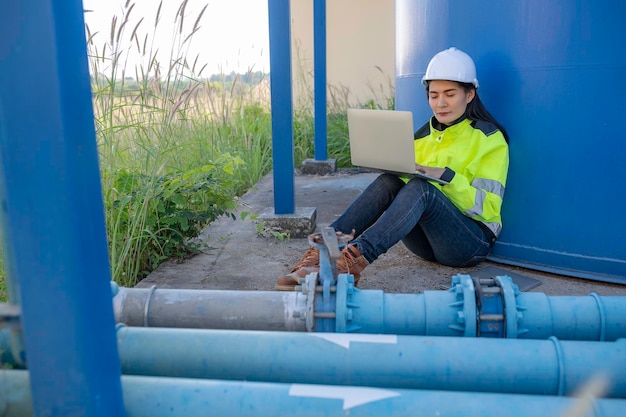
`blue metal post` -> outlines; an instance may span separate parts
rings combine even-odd
[[[105,226],[90,87],[82,4],[81,0],[7,0],[0,3],[0,195],[5,239],[11,249],[9,263],[20,292],[24,337],[31,382],[33,408],[36,416],[120,416],[124,414],[111,294]]]
[[[273,169],[275,214],[291,214],[295,212],[294,149],[293,138],[293,124],[292,81],[291,64],[290,5],[289,0],[268,0],[270,60],[271,100],[272,127]]]
[[[327,87],[326,30],[326,0],[314,0],[314,104],[315,119],[314,132],[314,155],[316,160],[327,160],[327,116],[326,111]]]

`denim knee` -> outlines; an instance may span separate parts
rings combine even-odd
[[[416,193],[420,195],[430,192],[435,187],[427,181],[418,177],[414,177],[407,182],[405,186],[410,189],[415,190]]]
[[[405,186],[405,182],[402,179],[395,175],[387,173],[383,173],[377,177],[374,181],[373,185],[379,188],[383,188],[388,190],[395,196],[400,189]]]

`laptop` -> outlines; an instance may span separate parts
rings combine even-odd
[[[414,138],[412,115],[410,111],[360,109],[347,109],[351,158],[352,165],[369,168],[404,176],[411,177],[415,176],[442,184],[449,183],[422,173],[415,170],[415,161]]]

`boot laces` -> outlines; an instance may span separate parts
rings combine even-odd
[[[311,267],[319,267],[319,252],[317,248],[311,246],[304,255],[300,262],[292,268],[291,272],[294,272],[302,268]]]
[[[338,270],[345,268],[345,272],[350,273],[350,267],[356,264],[360,254],[354,252],[356,249],[349,245],[342,252],[342,257],[338,260],[337,265]]]

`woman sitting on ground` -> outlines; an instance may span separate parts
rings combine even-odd
[[[337,263],[337,272],[353,274],[356,285],[364,268],[401,240],[408,249],[423,259],[454,267],[471,267],[485,260],[502,229],[501,210],[509,163],[508,138],[504,129],[487,111],[477,93],[478,84],[474,62],[467,54],[455,48],[451,48],[434,55],[422,80],[434,116],[415,133],[416,170],[449,182],[443,185],[416,177],[408,179],[385,173],[378,176],[331,226],[337,233],[340,241],[347,242]],[[299,279],[319,270],[319,252],[313,245],[289,274],[278,277],[276,290],[293,290]]]

